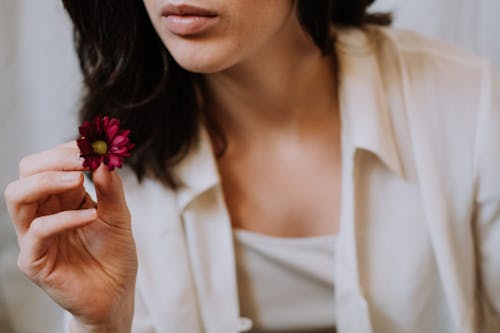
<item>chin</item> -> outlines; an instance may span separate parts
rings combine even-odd
[[[235,51],[216,43],[212,43],[205,41],[178,41],[168,46],[169,51],[174,59],[181,67],[190,72],[202,74],[209,74],[223,71],[229,68],[235,64]]]
[[[176,62],[184,69],[188,71],[193,73],[204,74],[211,74],[223,71],[229,67],[216,61],[195,61],[191,59],[187,60],[188,59],[179,59],[181,60],[176,59]]]

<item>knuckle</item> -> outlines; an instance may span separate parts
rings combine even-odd
[[[43,238],[44,236],[44,222],[45,218],[37,218],[32,221],[32,222],[29,229],[31,234],[36,238]]]
[[[38,185],[44,187],[48,186],[49,185],[54,181],[53,176],[52,174],[48,173],[43,173],[45,174],[41,174],[38,179]]]
[[[7,206],[8,206],[17,200],[16,189],[15,182],[12,182],[7,185],[4,191],[4,197],[7,204]]]
[[[6,201],[7,202],[12,201],[12,183],[10,183],[5,187],[4,192],[4,197]]]
[[[35,276],[36,274],[32,265],[25,257],[22,252],[20,253],[17,259],[17,266],[20,271],[26,276],[34,282],[37,283]]]
[[[17,258],[17,266],[20,271],[27,275],[28,273],[28,265],[27,265],[23,255],[20,253]]]
[[[26,175],[28,172],[29,168],[31,164],[30,159],[31,161],[31,155],[30,155],[23,157],[20,161],[18,167],[19,175],[22,176]]]

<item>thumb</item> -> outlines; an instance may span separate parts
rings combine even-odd
[[[125,195],[121,179],[116,171],[109,171],[107,166],[103,163],[92,173],[92,179],[96,190],[97,208],[98,215],[110,224],[130,223],[130,216],[126,202]]]

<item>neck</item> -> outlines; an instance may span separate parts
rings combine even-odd
[[[223,71],[205,76],[205,92],[207,110],[215,119],[230,140],[237,140],[251,137],[255,138],[255,132],[261,135],[270,134],[297,133],[304,124],[316,123],[327,116],[330,120],[336,106],[336,90],[335,71],[331,57],[322,55],[320,51],[302,30],[298,22],[294,20],[286,27],[285,31],[245,61]]]

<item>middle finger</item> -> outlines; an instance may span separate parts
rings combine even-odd
[[[9,184],[5,191],[5,195],[7,203],[7,207],[13,219],[17,229],[23,230],[26,226],[27,220],[35,217],[23,211],[23,208],[27,208],[31,212],[38,207],[38,202],[46,200],[50,195],[59,193],[73,189],[83,184],[82,172],[66,172],[48,171],[24,178],[18,180]]]

